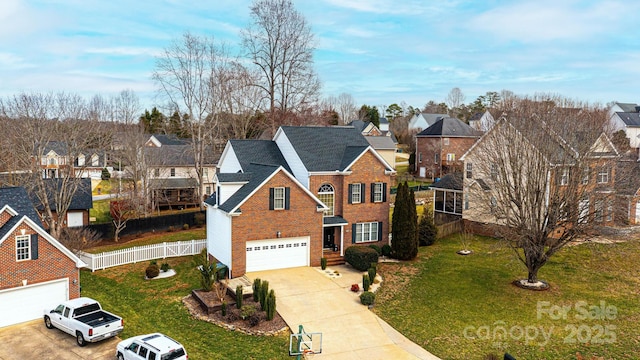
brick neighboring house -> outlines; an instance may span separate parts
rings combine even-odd
[[[286,126],[278,129],[273,140],[229,140],[218,165],[219,171],[216,175],[216,192],[205,201],[207,216],[207,247],[211,256],[229,267],[231,277],[243,276],[246,272],[301,266],[319,266],[321,257],[330,258],[334,261],[344,263],[344,250],[350,246],[384,245],[388,243],[389,223],[389,194],[391,179],[395,172],[369,144],[361,133],[352,127],[300,127]]]
[[[439,178],[449,173],[458,172],[462,172],[462,164],[461,157],[481,136],[482,132],[475,130],[457,118],[445,117],[440,119],[424,130],[416,135],[415,139],[416,143],[416,151],[415,170],[420,177]]]
[[[93,200],[91,186],[91,179],[87,178],[83,178],[78,180],[77,188],[70,202],[67,210],[66,217],[63,222],[65,227],[81,227],[90,225],[89,216],[90,209],[93,207]],[[58,222],[58,215],[56,211],[56,205],[55,200],[52,195],[53,190],[59,192],[62,185],[62,179],[45,179],[44,182],[47,189],[52,189],[49,193],[49,204],[54,218]],[[41,217],[45,215],[44,207],[41,201],[33,193],[30,194],[32,201]]]
[[[0,327],[11,325],[40,318],[44,309],[66,300],[80,297],[79,268],[86,266],[80,259],[45,231],[25,189],[20,187],[0,188],[0,305]]]
[[[615,215],[616,167],[620,154],[604,132],[592,143],[585,143],[578,129],[565,129],[565,134],[561,136],[543,124],[529,123],[539,127],[543,135],[536,139],[526,138],[517,125],[502,118],[461,157],[464,163],[464,188],[463,216],[465,227],[469,226],[476,233],[488,230],[494,225],[504,225],[501,220],[497,220],[491,207],[495,206],[498,194],[494,186],[502,181],[501,176],[515,177],[526,187],[528,172],[522,169],[527,166],[540,166],[544,162],[544,172],[539,169],[534,173],[544,174],[545,184],[543,197],[547,200],[539,203],[544,207],[556,199],[549,199],[556,189],[566,186],[575,186],[574,190],[583,195],[575,212],[582,222],[594,222],[600,225],[615,225]],[[508,166],[510,158],[524,154],[534,160],[520,162],[519,174],[499,171],[500,165]],[[500,162],[494,158],[488,158],[487,154],[494,155],[503,153],[508,161]],[[538,180],[533,180],[532,184],[539,186]],[[511,149],[518,145],[517,152]],[[577,173],[579,169],[583,169],[581,173]],[[493,233],[483,233],[488,236]]]

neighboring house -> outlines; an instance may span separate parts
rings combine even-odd
[[[478,131],[486,132],[495,124],[495,120],[491,114],[488,110],[476,113],[469,118],[469,126]]]
[[[69,174],[74,177],[85,178],[101,179],[102,171],[107,165],[107,156],[103,151],[93,150],[87,150],[83,153],[78,154],[75,158],[68,153],[68,147],[65,142],[51,141],[46,144],[44,148],[43,155],[39,160],[43,178],[61,178]]]
[[[301,127],[285,126],[279,128],[272,140],[232,140],[227,143],[218,165],[219,171],[216,175],[216,192],[205,202],[207,210],[207,247],[210,255],[230,268],[230,277],[242,276],[247,272],[301,266],[319,266],[322,256],[344,263],[344,250],[350,246],[388,245],[389,223],[389,193],[393,169],[369,144],[359,131],[351,127]]]
[[[635,159],[626,159],[618,162],[616,172],[618,176],[615,183],[617,201],[616,202],[617,216],[620,222],[636,225],[640,224],[640,166]]]
[[[445,117],[438,120],[433,124],[421,132],[417,134],[415,138],[416,144],[416,151],[415,170],[421,177],[438,178],[453,172],[462,172],[462,164],[461,157],[478,139],[483,134],[479,131],[475,130],[460,120],[452,117]]]
[[[80,268],[86,266],[80,259],[45,231],[25,189],[18,187],[0,188],[0,305],[0,327],[6,326],[42,318],[43,310],[54,306],[60,302],[80,296]]]
[[[580,176],[581,181],[579,190],[585,193],[585,197],[580,201],[579,208],[580,217],[584,217],[603,225],[613,225],[615,220],[614,198],[616,178],[616,164],[619,157],[618,151],[605,134],[601,134],[593,144],[584,144],[578,129],[565,129],[569,136],[562,137],[557,133],[550,130],[543,124],[533,124],[548,134],[537,139],[525,138],[516,126],[502,118],[469,149],[462,157],[464,164],[464,196],[463,219],[478,224],[497,224],[495,216],[484,203],[490,198],[492,206],[496,199],[494,185],[502,174],[498,168],[497,163],[485,154],[513,153],[511,147],[520,146],[518,153],[522,153],[525,148],[528,156],[544,159],[545,167],[543,172],[538,169],[537,174],[546,173],[546,190],[567,185],[570,176]],[[580,161],[586,161],[584,172],[576,175],[572,169]],[[588,149],[587,153],[581,153],[578,148]],[[517,174],[507,176],[522,176],[527,171]],[[532,165],[528,161],[522,164]],[[487,148],[492,146],[500,148]]]
[[[433,210],[434,212],[434,223],[438,225],[461,219],[463,210],[463,175],[461,172],[457,172],[446,175],[438,181],[432,184],[430,187],[434,192]]]
[[[158,209],[194,207],[199,206],[202,200],[197,197],[198,177],[196,172],[195,161],[192,147],[188,141],[167,135],[152,135],[145,145],[145,160],[148,165],[148,175],[151,200],[154,208]],[[213,181],[216,170],[216,159],[213,151],[206,151],[202,182],[200,188],[204,198],[208,197],[213,191],[214,185]]]
[[[66,218],[63,223],[65,227],[81,227],[90,225],[89,216],[90,209],[93,207],[93,201],[91,187],[91,179],[84,178],[78,181],[77,188],[71,200],[66,214]],[[45,187],[50,191],[48,201],[55,221],[59,221],[56,211],[56,205],[54,197],[52,194],[53,191],[59,192],[62,185],[61,179],[45,179]],[[30,194],[32,201],[41,217],[47,216],[42,203],[33,193]]]
[[[640,146],[640,113],[636,112],[616,112],[611,115],[609,125],[613,133],[621,130],[625,131],[626,136],[629,140],[630,147],[637,150]]]
[[[365,136],[365,138],[374,150],[379,153],[382,158],[395,170],[396,164],[396,160],[397,144],[392,141],[391,137],[385,136]]]
[[[415,114],[409,121],[408,124],[408,129],[409,133],[415,132],[419,132],[427,128],[432,125],[438,120],[442,118],[448,117],[448,114],[441,114],[421,113],[423,112]]]

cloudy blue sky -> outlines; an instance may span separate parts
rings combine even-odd
[[[452,87],[459,87],[466,96],[466,104],[488,91],[510,90],[521,95],[543,92],[560,94],[571,98],[604,104],[611,101],[640,102],[640,1],[506,0],[467,1],[455,0],[294,0],[295,7],[309,20],[317,41],[315,56],[316,68],[323,84],[323,96],[351,93],[357,103],[381,106],[402,102],[420,107],[430,100],[443,101]],[[185,31],[214,37],[239,52],[239,32],[249,24],[249,0],[209,0],[191,1],[169,0],[144,1],[140,0],[0,0],[0,97],[24,91],[70,91],[89,97],[94,94],[112,95],[124,89],[134,89],[146,107],[155,104],[155,86],[150,76],[154,68],[154,57]]]

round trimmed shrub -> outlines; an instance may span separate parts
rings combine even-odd
[[[360,296],[360,300],[363,305],[373,305],[375,300],[375,294],[371,292],[368,291],[364,291]]]
[[[158,276],[160,272],[160,270],[157,264],[151,264],[146,268],[145,273],[146,277],[150,279]]]
[[[367,271],[371,265],[371,263],[378,263],[378,253],[373,249],[369,247],[365,246],[349,246],[345,251],[345,260],[352,266],[356,269],[360,271]]]
[[[382,256],[389,257],[392,249],[390,245],[386,244],[382,246],[381,252],[382,250]]]
[[[379,256],[382,254],[382,250],[381,250],[380,246],[373,244],[369,245],[369,247],[373,249],[377,252]]]

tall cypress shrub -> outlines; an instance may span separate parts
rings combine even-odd
[[[417,212],[415,208],[415,197],[412,190],[410,191],[407,182],[399,184],[392,219],[392,256],[400,260],[410,260],[416,258],[418,251],[417,224]]]

